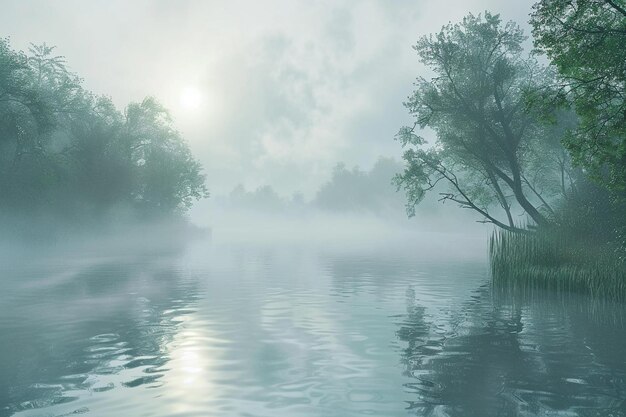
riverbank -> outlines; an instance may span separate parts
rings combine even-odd
[[[561,232],[522,234],[503,231],[497,231],[491,237],[489,247],[491,272],[494,284],[503,284],[515,286],[538,287],[560,291],[571,291],[585,293],[593,297],[617,301],[626,301],[626,263],[618,249],[607,244],[591,244],[574,239]]]

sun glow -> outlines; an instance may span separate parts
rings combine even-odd
[[[194,411],[206,406],[206,401],[211,399],[218,393],[216,380],[220,378],[214,362],[221,354],[219,347],[223,341],[214,337],[211,331],[211,323],[207,321],[198,319],[195,314],[171,315],[172,321],[180,324],[179,329],[167,346],[168,355],[170,359],[167,366],[169,370],[163,377],[162,381],[168,388],[167,394],[176,400],[171,401],[171,409],[168,415],[187,415]]]
[[[185,110],[195,110],[201,107],[204,102],[204,98],[202,92],[197,88],[189,86],[183,89],[180,94],[180,106]]]

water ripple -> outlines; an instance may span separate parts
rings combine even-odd
[[[85,415],[164,416],[336,417],[365,416],[581,416],[624,415],[626,400],[626,339],[624,306],[593,306],[584,298],[534,294],[532,298],[502,297],[491,291],[484,262],[459,261],[429,262],[399,248],[360,253],[295,248],[231,247],[200,247],[201,260],[154,257],[97,260],[44,264],[12,268],[0,300],[4,308],[0,321],[0,341],[0,415],[25,417]],[[36,278],[48,275],[44,286],[36,286]]]

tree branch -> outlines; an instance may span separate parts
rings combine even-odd
[[[604,0],[606,4],[607,3],[608,4],[614,9],[623,15],[626,16],[626,9],[623,8],[617,4],[612,0]]]

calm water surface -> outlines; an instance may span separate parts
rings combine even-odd
[[[538,292],[505,296],[490,287],[485,256],[472,260],[453,252],[444,257],[420,256],[420,249],[402,242],[349,250],[297,245],[269,246],[202,242],[177,252],[112,255],[91,251],[39,256],[27,261],[18,257],[3,260],[0,293],[0,416],[280,416],[479,416],[623,416],[626,410],[626,314],[623,306],[594,303],[583,297],[547,294]]]

